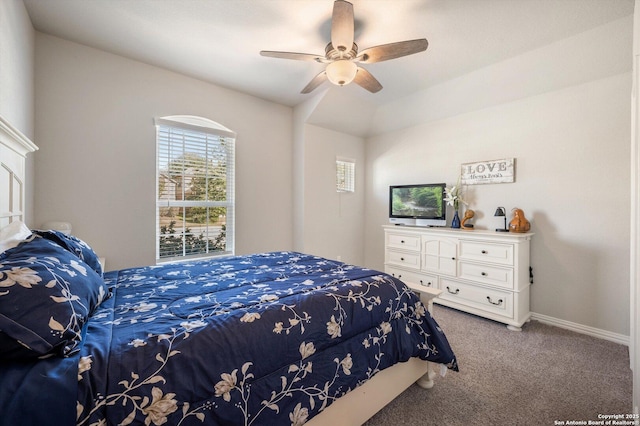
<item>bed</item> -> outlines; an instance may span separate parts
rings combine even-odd
[[[8,206],[0,219],[0,244],[6,244],[0,258],[0,423],[4,425],[99,425],[134,424],[157,425],[243,425],[360,424],[417,379],[431,384],[433,362],[443,369],[457,370],[457,361],[445,336],[420,298],[402,282],[381,272],[302,253],[280,251],[103,272],[97,255],[83,240],[54,231],[31,231],[22,224],[22,196],[17,197],[17,205]],[[21,166],[6,166],[6,151],[0,151],[4,169],[11,170],[10,182],[23,177]],[[23,158],[34,146],[23,143],[23,152],[11,150]],[[12,137],[25,138],[5,123]]]

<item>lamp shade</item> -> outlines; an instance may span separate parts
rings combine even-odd
[[[504,219],[504,228],[500,229],[501,228],[496,229],[497,232],[508,232],[507,224],[506,223],[507,219],[506,214],[506,209],[503,207],[498,207],[495,212],[493,216],[499,217],[503,217]]]
[[[326,67],[326,71],[327,77],[331,83],[341,86],[351,83],[355,77],[357,72],[357,65],[349,60],[341,59],[342,60],[337,60],[331,63]]]

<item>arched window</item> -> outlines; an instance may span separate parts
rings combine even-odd
[[[155,119],[156,131],[157,158],[156,257],[159,262],[210,256],[234,254],[235,170],[235,133],[216,122],[201,117],[189,116],[169,116]]]

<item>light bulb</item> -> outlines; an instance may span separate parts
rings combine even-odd
[[[329,64],[326,68],[326,73],[328,78],[330,82],[336,85],[342,86],[351,83],[355,77],[357,72],[357,65],[349,60],[344,59],[340,59],[333,62]]]

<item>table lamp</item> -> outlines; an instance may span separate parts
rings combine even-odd
[[[502,229],[496,229],[497,232],[509,232],[508,228],[507,227],[506,215],[506,211],[504,207],[498,207],[495,212],[493,216],[500,217],[504,217],[504,228]]]

